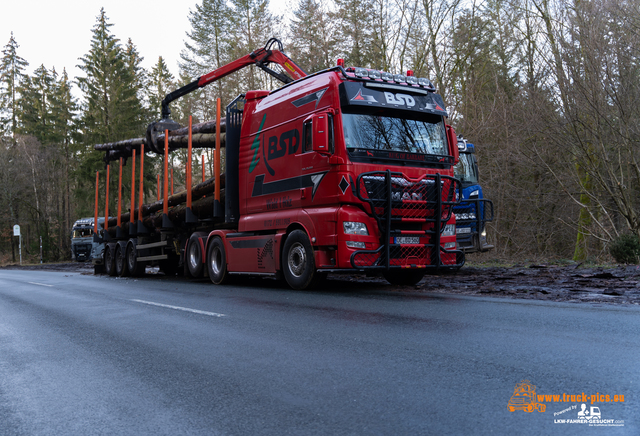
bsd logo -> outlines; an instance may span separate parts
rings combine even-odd
[[[384,92],[385,97],[387,104],[404,105],[408,107],[412,107],[415,106],[415,101],[413,97],[409,95],[399,93],[395,94],[390,92]]]

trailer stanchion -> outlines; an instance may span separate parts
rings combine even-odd
[[[188,143],[188,147],[186,184],[187,197],[185,215],[185,222],[190,224],[194,224],[198,222],[197,217],[193,213],[191,208],[192,204],[192,116],[189,116]]]
[[[164,158],[164,178],[163,201],[163,208],[162,223],[162,227],[166,229],[174,227],[168,216],[168,141],[169,131],[165,128],[165,135]]]
[[[130,213],[129,226],[128,230],[129,236],[134,236],[137,234],[136,230],[134,226],[135,220],[135,168],[136,162],[135,158],[136,154],[135,148],[132,152],[132,167],[131,184]]]
[[[119,160],[119,171],[118,194],[118,208],[117,215],[116,238],[119,239],[124,239],[126,235],[124,233],[122,229],[121,217],[122,207],[121,208],[122,202],[122,172],[123,160],[122,156]]]
[[[142,144],[140,151],[140,171],[139,194],[138,221],[137,222],[137,234],[147,234],[148,230],[145,227],[142,222],[143,215],[142,214],[143,199],[144,199],[143,191],[143,187],[144,171],[143,172],[144,164],[144,144]]]
[[[108,232],[109,204],[109,194],[110,172],[110,164],[107,164],[106,182],[105,209],[104,227],[103,238],[106,241],[110,241],[111,239]]]
[[[214,151],[214,178],[215,182],[214,205],[214,211],[213,216],[215,220],[221,220],[224,218],[224,214],[220,199],[220,129],[221,103],[221,99],[217,97],[216,124],[216,145]]]

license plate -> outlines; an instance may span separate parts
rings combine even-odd
[[[419,237],[396,237],[395,239],[395,243],[398,244],[419,244]]]
[[[466,234],[471,233],[471,228],[469,227],[457,227],[456,229],[456,233],[459,234]]]

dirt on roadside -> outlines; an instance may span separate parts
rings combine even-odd
[[[501,267],[482,267],[466,266],[456,273],[429,275],[415,287],[421,292],[440,292],[458,294],[491,296],[511,298],[574,302],[630,304],[640,305],[640,265],[621,266],[609,268],[597,267],[542,265],[533,265],[525,266]]]
[[[609,267],[585,267],[581,265],[562,266],[533,264],[528,266],[520,265],[505,267],[467,265],[457,272],[444,272],[427,275],[419,284],[410,287],[388,285],[384,279],[375,277],[365,277],[358,275],[337,275],[330,278],[342,282],[375,283],[377,290],[428,293],[436,293],[489,296],[494,297],[572,302],[625,304],[640,305],[640,265]],[[27,265],[7,265],[0,269],[43,270],[89,274],[93,274],[93,265],[89,262],[58,263]]]

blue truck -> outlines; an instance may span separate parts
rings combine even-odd
[[[479,183],[478,165],[474,145],[467,142],[461,135],[458,136],[459,162],[454,168],[455,177],[461,181],[460,204],[453,209],[456,216],[456,236],[457,248],[467,253],[485,252],[495,247],[487,243],[486,223],[492,221],[494,216],[493,203],[489,200],[484,198],[482,188]]]

